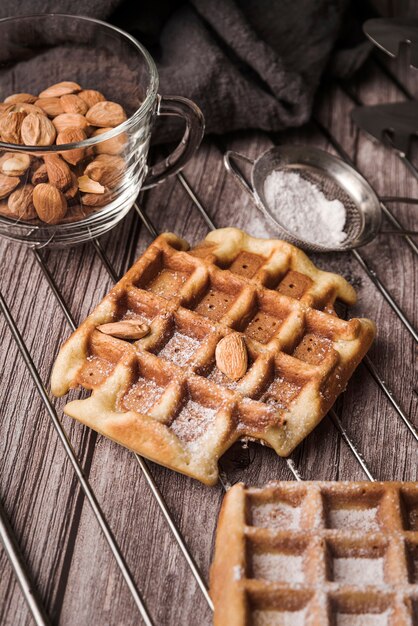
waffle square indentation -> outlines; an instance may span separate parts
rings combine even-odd
[[[254,277],[257,272],[263,264],[265,262],[265,258],[260,255],[255,254],[245,251],[241,251],[235,259],[227,269],[236,274],[248,278]]]
[[[277,287],[277,291],[291,298],[298,300],[300,300],[313,284],[312,278],[294,270],[289,270],[282,279]]]
[[[319,365],[328,355],[333,348],[332,340],[313,333],[306,333],[298,344],[293,352],[294,357],[300,360],[313,365]]]
[[[233,294],[211,287],[199,302],[195,308],[196,313],[200,314],[214,321],[219,321],[224,316],[234,303],[235,298]]]
[[[349,586],[364,585],[383,585],[386,581],[386,567],[385,563],[386,553],[386,544],[376,539],[372,542],[368,542],[363,540],[355,540],[348,538],[347,540],[339,539],[328,540],[327,544],[328,560],[328,576],[329,580]]]
[[[146,414],[149,410],[162,396],[164,389],[153,380],[148,380],[143,377],[139,377],[131,387],[128,392],[123,398],[121,403],[124,409],[129,411],[130,410],[140,413]]]
[[[204,317],[214,322],[219,322],[230,310],[237,303],[242,291],[245,287],[245,283],[240,279],[224,272],[222,270],[216,269],[211,272],[206,282],[185,306],[195,311],[196,314]]]
[[[195,265],[188,255],[169,255],[164,251],[160,251],[150,263],[139,279],[135,282],[135,286],[155,294],[169,300],[178,295],[181,289],[195,269]]]
[[[275,494],[274,498],[270,501],[266,501],[260,497],[260,499],[255,496],[251,498],[250,515],[248,523],[256,527],[268,528],[274,530],[291,530],[293,531],[301,529],[301,508],[305,493],[302,492],[296,493],[279,493]]]
[[[362,533],[375,532],[380,530],[379,514],[379,507],[381,494],[377,493],[373,494],[358,489],[355,493],[342,494],[329,492],[323,494],[324,502],[326,524],[327,528],[351,531],[357,531]]]
[[[249,577],[260,580],[272,582],[289,583],[305,583],[305,554],[307,546],[307,542],[303,539],[297,538],[276,540],[273,545],[265,542],[256,535],[249,540],[247,548],[248,558],[248,567]]]
[[[135,375],[128,389],[121,397],[118,402],[119,408],[126,411],[133,411],[144,414],[149,413],[150,409],[158,402],[171,381],[171,376],[169,371],[164,372],[157,364],[152,365],[144,357],[137,357]]]
[[[332,612],[335,616],[335,626],[393,626],[393,621],[391,618],[393,614],[393,608],[391,604],[394,600],[392,596],[381,594],[381,595],[364,592],[347,592],[336,595],[332,601]]]
[[[251,626],[307,626],[309,622],[309,604],[312,598],[312,594],[308,591],[302,590],[298,590],[289,587],[281,592],[253,592],[249,594],[249,602],[251,613]]]
[[[204,381],[200,381],[196,379],[187,381],[184,389],[182,397],[170,426],[175,435],[185,443],[189,443],[203,437],[215,420],[218,411],[222,402],[222,397]]]

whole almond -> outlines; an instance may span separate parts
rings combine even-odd
[[[85,101],[77,95],[73,94],[68,94],[61,97],[60,100],[63,109],[65,113],[78,113],[82,115],[86,114],[89,108]]]
[[[88,121],[86,119],[83,115],[76,113],[63,113],[54,118],[52,122],[56,129],[59,134],[69,128],[79,128],[86,131],[89,125]]]
[[[89,109],[90,108],[99,102],[105,101],[106,100],[104,96],[101,92],[94,90],[83,90],[77,94],[87,105]]]
[[[51,224],[56,224],[60,222],[67,212],[67,202],[65,197],[61,191],[52,185],[45,183],[41,183],[34,188],[33,195],[33,203],[40,219],[45,222]]]
[[[129,319],[131,320],[123,320],[118,322],[102,324],[96,327],[100,332],[117,338],[129,340],[137,340],[149,334],[150,328],[147,324],[138,320]]]
[[[22,123],[21,131],[22,139],[25,145],[30,146],[46,146],[51,145],[54,143],[56,136],[56,131],[54,126],[50,120],[44,115],[39,115],[31,113],[26,116]]]
[[[85,131],[80,128],[67,128],[67,129],[57,134],[56,143],[58,145],[77,143],[86,139],[87,137]],[[82,148],[75,148],[75,149],[63,151],[61,155],[67,162],[73,165],[77,165],[85,156],[85,150]]]
[[[0,159],[0,171],[4,174],[8,176],[22,176],[30,166],[31,160],[29,155],[22,153],[14,153],[6,152]]]
[[[34,187],[30,183],[17,188],[14,192],[12,192],[8,199],[8,206],[10,210],[17,218],[25,220],[32,219],[37,216],[33,202],[33,195]]]
[[[247,370],[248,364],[248,355],[246,345],[243,337],[236,333],[231,333],[220,340],[216,347],[215,356],[216,360],[216,364],[219,370],[232,380],[238,380],[244,376]]]
[[[93,180],[96,181],[109,188],[113,188],[121,182],[125,169],[125,162],[123,158],[118,156],[106,155],[100,155],[88,165],[83,173]]]
[[[77,83],[69,81],[63,81],[56,84],[52,85],[43,91],[39,94],[39,98],[56,97],[61,97],[62,95],[74,93],[81,91],[81,87]]]
[[[17,177],[6,176],[0,173],[0,199],[7,197],[19,184],[21,180]]]
[[[26,116],[26,113],[22,112],[9,111],[1,115],[0,120],[0,133],[2,141],[14,144],[21,144],[22,142],[21,130],[22,124]]]
[[[57,97],[49,97],[47,98],[43,98],[36,100],[35,105],[39,108],[43,110],[46,115],[53,118],[65,112],[61,103],[61,99]]]
[[[9,96],[3,101],[6,103],[11,103],[13,104],[21,102],[33,104],[37,101],[37,97],[27,93],[17,93]]]
[[[94,150],[96,154],[102,154],[117,155],[121,153],[127,145],[128,141],[128,137],[126,133],[120,133],[114,137],[103,141],[104,142],[99,143],[94,146]],[[99,136],[113,129],[111,127],[108,127],[95,130],[92,135],[94,137]]]
[[[44,159],[49,182],[52,185],[63,191],[69,187],[72,183],[72,173],[67,163],[57,154],[51,154],[49,155],[45,155]]]
[[[45,113],[41,108],[36,106],[36,105],[28,103],[22,103],[17,103],[12,105],[12,109],[11,110],[15,112],[23,112],[27,114],[32,113],[34,113],[42,116],[46,114]]]
[[[86,118],[91,125],[101,127],[116,127],[127,119],[124,109],[117,103],[109,101],[104,101],[97,103],[90,108],[86,114]]]
[[[37,185],[41,183],[47,183],[48,181],[48,177],[46,165],[47,164],[43,163],[40,165],[35,169],[34,169],[32,174],[31,181],[33,185]]]

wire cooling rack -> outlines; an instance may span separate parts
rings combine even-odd
[[[82,467],[59,419],[30,353],[4,298],[0,292],[0,308],[26,365],[67,456],[73,468],[81,489],[86,497],[142,618],[144,625],[153,626],[152,618],[112,533],[105,516],[88,481],[84,475]],[[39,626],[47,626],[50,622],[40,600],[37,596],[17,541],[0,501],[0,537],[35,623]],[[154,479],[148,463],[139,455],[133,454],[138,464],[178,546],[182,553],[209,607],[213,611],[213,605],[204,579]],[[351,253],[362,269],[414,339],[418,340],[417,332],[390,292],[359,251],[353,249]],[[387,384],[382,378],[370,357],[365,357],[364,364],[372,378],[384,394],[405,427],[418,444],[418,434],[417,430]],[[71,330],[76,329],[76,324],[62,295],[40,252],[31,250],[43,273],[54,296],[64,315]],[[336,411],[333,409],[328,413],[331,421],[355,458],[368,480],[375,480],[366,461],[346,431]],[[191,199],[196,210],[200,213],[209,229],[217,228],[208,212],[183,174],[178,174],[177,179]],[[314,118],[313,123],[342,159],[354,166],[353,162],[332,133],[318,120]],[[98,239],[91,242],[112,280],[116,282],[119,278],[103,249]],[[412,99],[412,95],[384,65],[375,60],[382,72],[407,98]],[[152,237],[156,237],[159,233],[137,202],[134,209]],[[394,229],[403,230],[403,226],[382,201],[382,211]],[[292,459],[285,459],[295,480],[304,480]],[[340,86],[356,105],[363,104],[346,84]],[[418,246],[409,235],[403,239],[416,257],[418,254]]]

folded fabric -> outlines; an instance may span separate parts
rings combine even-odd
[[[221,133],[237,129],[254,128],[273,131],[303,124],[310,116],[314,95],[339,33],[348,0],[191,0],[187,2],[115,0],[23,0],[18,3],[14,0],[3,0],[0,6],[0,17],[47,12],[84,14],[118,24],[133,34],[148,47],[156,60],[160,76],[160,93],[182,95],[194,100],[205,113],[207,133]],[[346,74],[356,69],[368,52],[368,45],[363,43],[333,58],[334,70],[339,74]],[[161,140],[170,138],[166,132],[159,135]]]

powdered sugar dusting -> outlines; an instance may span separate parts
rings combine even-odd
[[[232,390],[234,390],[237,388],[238,382],[230,379],[220,371],[215,364],[207,379],[219,385],[224,386]]]
[[[264,192],[266,200],[273,214],[284,227],[294,234],[313,243],[331,246],[338,245],[344,241],[347,234],[343,231],[346,219],[346,212],[343,204],[338,200],[328,200],[319,188],[296,173],[283,170],[270,172],[264,183]]]
[[[159,353],[159,356],[168,360],[178,365],[183,366],[192,356],[200,346],[200,342],[196,339],[181,333],[176,330],[170,339]]]
[[[372,508],[331,508],[328,513],[328,523],[330,528],[343,529],[347,529],[364,532],[374,532],[380,529],[377,517],[378,510],[376,506]]]
[[[127,309],[124,314],[122,318],[122,320],[132,320],[134,319],[140,321],[138,322],[143,322],[150,323],[153,319],[148,315],[143,312],[142,311],[139,315],[135,310],[129,309]]]
[[[383,558],[364,558],[349,557],[345,558],[334,558],[333,563],[333,577],[334,581],[352,584],[382,584],[384,580]]]
[[[243,568],[239,565],[237,565],[232,568],[233,573],[233,578],[235,581],[239,581],[240,580],[244,577],[244,573]]]
[[[122,400],[122,404],[126,410],[132,410],[141,413],[146,413],[159,399],[163,392],[163,388],[157,385],[157,383],[151,379],[140,378],[130,389],[129,391]]]
[[[259,553],[255,552],[252,556],[252,573],[254,578],[280,582],[284,581],[294,583],[299,583],[304,581],[303,556],[284,554],[285,553],[271,552]]]
[[[255,610],[252,614],[252,626],[305,626],[306,622],[306,609],[299,611],[286,611],[264,610]]]
[[[388,610],[383,613],[373,614],[361,614],[357,615],[353,614],[337,614],[336,621],[336,626],[389,626],[390,614]]]
[[[254,526],[259,526],[267,528],[289,530],[297,530],[300,526],[301,511],[299,507],[294,507],[284,502],[276,502],[256,505],[252,509],[252,522]]]
[[[192,400],[189,400],[172,424],[171,428],[175,435],[184,441],[189,442],[193,441],[203,436],[210,424],[215,418],[216,411],[212,408],[206,407]]]

